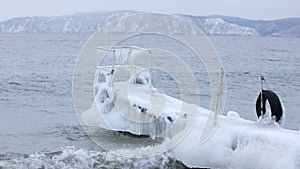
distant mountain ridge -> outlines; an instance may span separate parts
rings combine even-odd
[[[50,17],[25,17],[13,18],[6,21],[0,22],[0,32],[17,33],[27,32],[34,33],[73,33],[86,34],[93,33],[101,29],[102,26],[109,22],[117,19],[121,17],[141,12],[133,11],[124,11],[100,12],[80,13],[69,15]],[[250,20],[241,18],[218,15],[206,16],[199,16],[183,15],[179,14],[178,16],[182,17],[192,22],[206,34],[209,35],[224,35],[247,36],[287,36],[300,37],[300,18],[291,18],[265,21],[259,20]]]

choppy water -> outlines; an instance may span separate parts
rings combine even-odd
[[[90,140],[80,126],[75,113],[72,101],[72,75],[77,56],[88,37],[79,35],[45,34],[0,34],[0,161],[0,167],[9,168],[51,168],[99,168],[103,167],[110,168],[130,168],[135,167],[139,168],[149,166],[160,168],[184,167],[180,163],[176,162],[169,153],[147,159],[128,159],[121,157],[116,157],[104,152]],[[210,38],[222,59],[225,70],[227,85],[227,94],[226,111],[234,110],[240,113],[243,118],[256,120],[254,105],[260,89],[259,74],[263,73],[267,80],[268,89],[272,89],[278,93],[286,109],[287,114],[285,128],[296,129],[300,126],[300,117],[298,113],[300,84],[300,57],[300,38],[258,37],[231,37],[215,36]],[[156,80],[157,85],[168,94],[177,93],[168,86],[169,78],[165,77]],[[209,107],[208,95],[205,88],[201,96],[204,107]],[[199,79],[199,82],[208,82],[204,79]]]

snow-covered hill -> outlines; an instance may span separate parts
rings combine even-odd
[[[29,17],[13,18],[6,21],[0,23],[0,32],[18,33],[23,32],[36,32],[59,33],[82,33],[84,34],[96,32],[98,30],[105,24],[118,18],[132,14],[134,12],[128,11],[119,11],[117,12],[102,12],[84,13],[80,13],[72,15],[68,15],[52,17]]]
[[[186,16],[182,16],[185,18],[189,20],[196,25],[205,33],[209,35],[233,35],[252,36],[258,36],[259,34],[254,28],[240,25],[234,23],[228,22],[219,17],[198,17]]]
[[[31,17],[27,17],[13,18],[0,23],[0,32],[18,33],[23,32],[67,33],[74,33],[87,34],[96,32],[105,24],[121,17],[137,13],[136,11],[115,11],[111,12],[102,12],[80,13],[69,15],[50,17],[39,17],[35,16]],[[249,36],[300,36],[299,26],[300,28],[300,18],[294,18],[266,21],[261,21],[249,20],[240,18],[223,16],[218,15],[212,16],[202,16],[180,15],[179,16],[191,21],[193,23],[205,33],[209,35],[226,35]],[[180,33],[183,30],[179,30]]]

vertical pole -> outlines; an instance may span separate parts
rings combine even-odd
[[[111,87],[113,87],[113,79],[114,81],[113,77],[115,70],[115,51],[117,50],[113,49],[112,63],[111,77]]]
[[[150,70],[151,66],[151,50],[149,50],[149,58],[148,63],[149,61],[148,65],[149,75],[149,85],[151,89],[152,86],[152,78]]]
[[[218,116],[221,106],[222,102],[221,104],[221,99],[223,92],[223,84],[224,74],[224,70],[222,66],[221,68],[221,74],[220,79],[218,92],[217,99],[216,107],[215,112],[214,120],[214,124],[217,124]]]
[[[114,71],[114,70],[115,62],[114,64],[115,60],[115,49],[113,49],[112,63],[112,71]]]
[[[265,80],[263,75],[260,76],[261,88],[261,117],[263,117],[263,86],[264,80]]]

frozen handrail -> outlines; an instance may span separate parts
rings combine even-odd
[[[138,53],[143,52],[143,51],[148,53],[149,54],[148,61],[148,69],[150,68],[151,58],[151,50],[149,49],[144,48],[136,46],[121,46],[103,47],[102,46],[97,48],[99,50],[107,51],[107,52],[106,56],[110,57],[111,61],[111,70],[110,74],[112,78],[113,76],[115,71],[115,67],[116,65],[120,65],[126,62],[128,62],[131,67],[133,68],[134,63],[134,59]],[[148,84],[151,84],[151,78],[149,79],[150,83]],[[129,59],[128,60],[128,61],[125,60]]]
[[[108,51],[108,52],[112,52],[111,58],[112,66],[112,71],[113,73],[115,64],[119,64],[124,62],[127,59],[139,52],[143,51],[148,52],[151,56],[151,50],[149,49],[144,48],[135,46],[114,46],[112,47],[98,47],[99,50]],[[149,65],[150,63],[150,56],[149,58]]]
[[[115,51],[117,49],[123,49],[127,48],[130,49],[128,48],[140,50],[147,51],[150,53],[151,53],[151,50],[149,49],[136,46],[115,46],[111,47],[98,47],[98,49],[108,51]]]

